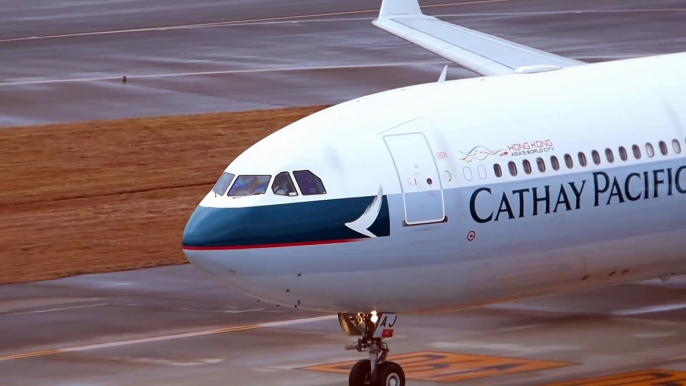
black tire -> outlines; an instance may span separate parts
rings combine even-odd
[[[349,386],[371,386],[371,367],[370,360],[366,359],[357,362],[352,368],[350,372],[349,379]]]
[[[405,386],[405,376],[404,372],[401,367],[397,364],[393,362],[385,362],[378,366],[376,370],[372,376],[372,386]]]

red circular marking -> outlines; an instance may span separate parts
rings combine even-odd
[[[469,231],[467,236],[467,240],[471,242],[472,240],[473,242],[476,237],[476,235],[475,231]]]

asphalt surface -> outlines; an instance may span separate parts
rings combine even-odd
[[[171,0],[108,1],[9,0],[0,2],[0,126],[10,126],[98,119],[242,110],[299,105],[333,104],[378,91],[437,80],[445,60],[373,27],[369,22],[376,17],[379,1],[347,0],[269,0],[199,1]],[[685,0],[620,1],[574,0],[483,0],[455,2],[424,0],[425,12],[462,25],[562,55],[593,61],[686,51]],[[474,75],[453,65],[448,75],[449,80]],[[122,76],[128,76],[126,84],[121,83]]]
[[[352,339],[340,332],[337,321],[330,316],[260,303],[217,283],[188,265],[108,274],[88,275],[51,281],[0,287],[0,385],[347,385],[347,375],[302,370],[306,367],[362,358],[362,354],[342,350]],[[596,291],[510,303],[449,314],[400,316],[395,338],[388,341],[393,355],[428,351],[482,356],[478,372],[459,374],[461,382],[435,382],[445,371],[437,369],[434,381],[410,381],[409,385],[535,385],[650,369],[686,371],[686,278],[675,278],[666,283],[658,281],[612,287]],[[559,367],[509,374],[507,367],[492,365],[505,357],[564,364]]]
[[[194,113],[339,102],[365,94],[437,79],[444,61],[370,26],[379,3],[354,0],[194,1],[169,0],[111,1],[8,0],[0,3],[0,125],[6,126],[107,118]],[[347,376],[302,368],[360,358],[359,354],[341,349],[352,340],[341,333],[331,316],[263,304],[222,286],[187,266],[97,275],[88,275],[54,281],[0,287],[0,385],[346,385]],[[433,385],[458,374],[462,385],[536,385],[651,369],[686,372],[686,279],[677,278],[667,283],[651,282],[482,308],[455,314],[403,316],[391,345],[392,355],[428,351],[479,356],[484,365],[451,374],[414,372],[428,381],[413,380],[410,384]],[[593,61],[686,51],[686,1],[513,0],[426,8],[426,12],[463,25],[566,56]],[[509,374],[502,357],[551,363],[550,367]],[[472,75],[452,66],[449,79]],[[129,76],[125,85],[118,78]]]

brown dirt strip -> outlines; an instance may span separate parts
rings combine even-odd
[[[4,284],[56,278],[85,273],[98,273],[186,263],[181,248],[182,232],[189,215],[223,170],[238,154],[268,134],[324,107],[308,107],[257,111],[118,120],[0,129],[0,283]]]

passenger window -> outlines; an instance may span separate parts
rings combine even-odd
[[[486,169],[483,165],[479,165],[477,169],[479,177],[482,179],[486,179],[487,177],[487,173]]]
[[[526,174],[531,174],[532,170],[532,168],[530,163],[528,160],[524,160],[523,163],[523,167]]]
[[[275,195],[286,196],[297,196],[298,194],[296,190],[292,180],[288,172],[280,172],[274,179],[272,186],[272,190]]]
[[[614,161],[614,155],[611,149],[607,148],[605,151],[606,158],[609,163],[613,163]]]
[[[223,196],[227,191],[233,180],[235,176],[234,174],[224,172],[214,186],[212,190],[216,195]]]
[[[271,176],[267,175],[239,175],[230,190],[228,195],[233,197],[264,194],[266,192]]]
[[[537,163],[538,169],[541,173],[545,172],[546,169],[545,162],[541,157],[537,158]]]
[[[326,194],[326,191],[322,182],[320,178],[310,171],[308,170],[303,170],[301,171],[294,171],[293,174],[303,195],[309,195]]]
[[[560,167],[560,165],[556,156],[551,156],[550,161],[551,159],[551,164],[553,169],[557,171]]]
[[[509,171],[512,176],[516,176],[517,174],[517,168],[515,163],[511,161],[508,164]]]
[[[601,163],[601,159],[599,154],[598,151],[594,150],[592,152],[592,158],[595,165],[599,165]]]
[[[494,164],[494,172],[497,177],[502,177],[502,170],[500,165],[498,164]]]
[[[659,147],[661,152],[661,154],[666,156],[668,153],[668,149],[666,144],[664,141],[660,141],[659,143]]]
[[[564,157],[566,166],[570,169],[573,167],[573,162],[572,158],[569,154],[565,154],[565,156]]]
[[[583,152],[579,152],[578,155],[579,162],[582,167],[585,167],[587,164],[587,160],[584,153]]]
[[[622,146],[623,147],[619,147],[619,151],[620,157],[622,161],[627,161],[628,157],[626,149]]]
[[[633,144],[632,149],[634,156],[637,160],[640,159],[641,159],[641,151],[639,146],[638,145],[634,145]]]
[[[678,140],[674,139],[672,142],[673,147],[674,151],[676,154],[680,154],[681,152],[681,146]]]
[[[651,143],[646,143],[646,151],[647,155],[651,158],[654,157],[655,154],[654,149]]]
[[[473,174],[470,168],[468,167],[464,167],[463,170],[463,174],[466,181],[471,181],[473,178]]]

